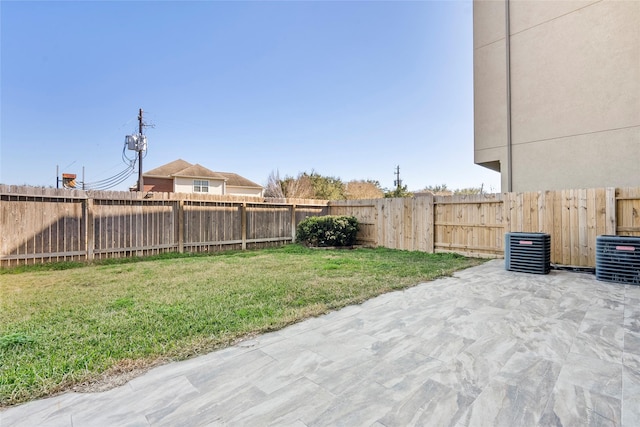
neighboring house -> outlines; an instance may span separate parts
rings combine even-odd
[[[202,193],[221,195],[233,195],[263,197],[263,187],[235,173],[219,172],[212,171],[198,164],[192,164],[181,159],[179,159],[149,171],[143,174],[144,191],[155,192]]]
[[[473,0],[474,52],[474,163],[501,173],[502,191],[531,191],[578,188],[640,186],[640,1],[539,1]]]

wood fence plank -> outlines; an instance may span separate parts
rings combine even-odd
[[[532,208],[533,203],[532,199],[534,193],[529,192],[521,194],[522,198],[522,209],[521,207],[522,215],[522,225],[520,230],[524,232],[529,232],[533,231],[535,226],[533,223],[532,213],[533,207]]]
[[[402,198],[403,210],[403,214],[401,218],[403,235],[402,238],[402,245],[403,249],[408,250],[414,250],[413,240],[414,230],[414,222],[413,224],[414,214],[413,216],[414,207],[413,198]]]
[[[539,232],[548,233],[546,225],[546,220],[547,200],[545,192],[538,192],[537,220],[538,225],[536,231]]]
[[[606,233],[607,212],[606,207],[606,194],[605,189],[595,189],[596,197],[595,195],[596,213],[596,236],[603,235],[607,234]]]
[[[640,236],[640,188],[619,188],[616,192],[616,234],[634,236]]]
[[[561,211],[561,216],[562,226],[560,232],[561,232],[562,250],[562,255],[560,263],[564,265],[571,265],[571,237],[570,202],[571,202],[570,195],[568,190],[560,191]]]
[[[556,244],[553,237],[554,229],[553,225],[554,223],[554,200],[553,196],[554,192],[548,191],[544,191],[541,197],[544,199],[544,208],[541,214],[541,231],[550,235],[551,245],[551,257],[552,259],[555,252],[555,248]]]
[[[506,232],[508,226],[504,217],[504,206],[505,202],[504,198],[504,194],[498,194],[501,202],[500,204],[496,204],[494,208],[495,212],[495,222],[503,224],[503,229],[495,231],[494,240],[494,246],[503,250],[504,252],[504,235]]]
[[[640,188],[629,188],[625,189],[627,196],[633,198],[630,202],[630,227],[636,231],[626,232],[630,235],[635,236],[640,236]]]
[[[605,233],[607,235],[616,235],[617,229],[616,207],[617,207],[615,198],[616,196],[616,188],[606,188],[605,203],[606,216]]]
[[[587,189],[581,189],[576,191],[578,198],[577,202],[578,216],[578,231],[579,251],[578,255],[579,259],[579,263],[576,265],[588,265],[589,261],[589,243],[588,238],[589,234],[588,229],[587,195]]]
[[[597,201],[597,189],[588,189],[586,194],[587,212],[587,222],[586,226],[587,230],[587,264],[595,265],[595,244],[597,236],[597,217],[598,213],[596,201]]]
[[[578,205],[578,198],[577,190],[569,190],[570,196],[570,224],[569,231],[571,243],[570,250],[570,265],[580,265],[580,246],[579,248],[580,242],[579,237],[580,229]]]
[[[94,215],[94,199],[87,199],[85,202],[85,206],[86,208],[84,222],[85,220],[85,228],[86,242],[85,244],[86,258],[89,262],[94,259],[95,242]]]
[[[425,251],[429,253],[433,253],[435,249],[434,246],[435,241],[434,210],[434,199],[432,195],[430,195],[424,198],[425,202],[425,231],[426,235],[425,242]]]

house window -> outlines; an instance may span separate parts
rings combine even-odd
[[[209,191],[209,181],[207,180],[193,180],[193,192],[199,192],[208,193]]]

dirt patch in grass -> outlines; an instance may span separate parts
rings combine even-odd
[[[123,385],[135,378],[147,372],[153,368],[169,362],[170,361],[159,358],[154,360],[140,359],[136,360],[129,359],[121,360],[95,378],[82,382],[71,387],[72,391],[84,393],[103,392]]]

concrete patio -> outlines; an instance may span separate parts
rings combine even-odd
[[[69,393],[0,411],[0,426],[198,426],[202,425],[383,426],[431,425],[436,426],[640,426],[640,287],[595,281],[595,275],[560,271],[543,276],[504,271],[502,260],[495,260],[442,279],[390,294],[244,342],[236,346],[190,360],[158,367],[118,388],[106,392],[85,394]]]

